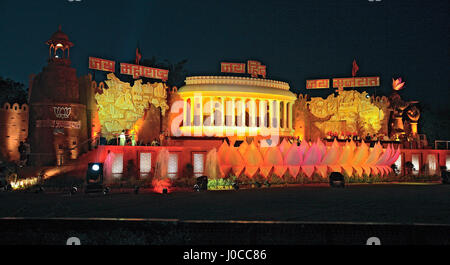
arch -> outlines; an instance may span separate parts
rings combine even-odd
[[[8,103],[5,103],[3,107],[4,109],[9,110],[11,107],[10,103],[6,102]]]

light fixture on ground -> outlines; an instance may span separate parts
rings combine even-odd
[[[332,172],[329,177],[329,178],[330,187],[340,187],[344,188],[345,186],[345,179],[343,175],[339,172]]]
[[[86,175],[86,188],[85,192],[88,193],[104,192],[105,186],[104,188],[103,181],[103,163],[89,163]]]

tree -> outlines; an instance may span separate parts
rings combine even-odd
[[[7,102],[11,104],[17,103],[22,104],[27,103],[27,89],[24,88],[24,84],[20,83],[8,78],[6,79],[0,77],[0,106],[3,106],[3,104],[7,103]]]
[[[433,145],[434,140],[450,140],[450,117],[448,114],[450,111],[449,106],[438,108],[433,109],[429,105],[421,104],[421,117],[419,121],[419,128],[420,133],[426,134],[429,144]]]

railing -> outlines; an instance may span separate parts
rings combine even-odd
[[[449,149],[449,145],[450,141],[444,140],[435,140],[435,148],[433,149],[439,149],[438,146],[438,144],[442,144],[441,145],[445,143],[445,149],[447,150]]]

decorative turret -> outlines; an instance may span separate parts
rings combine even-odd
[[[57,30],[46,43],[49,47],[49,61],[55,61],[66,60],[70,59],[70,48],[74,46],[75,45],[71,42],[70,42],[69,38],[61,29],[61,24],[58,28],[58,32]],[[67,62],[70,64],[70,61]]]

